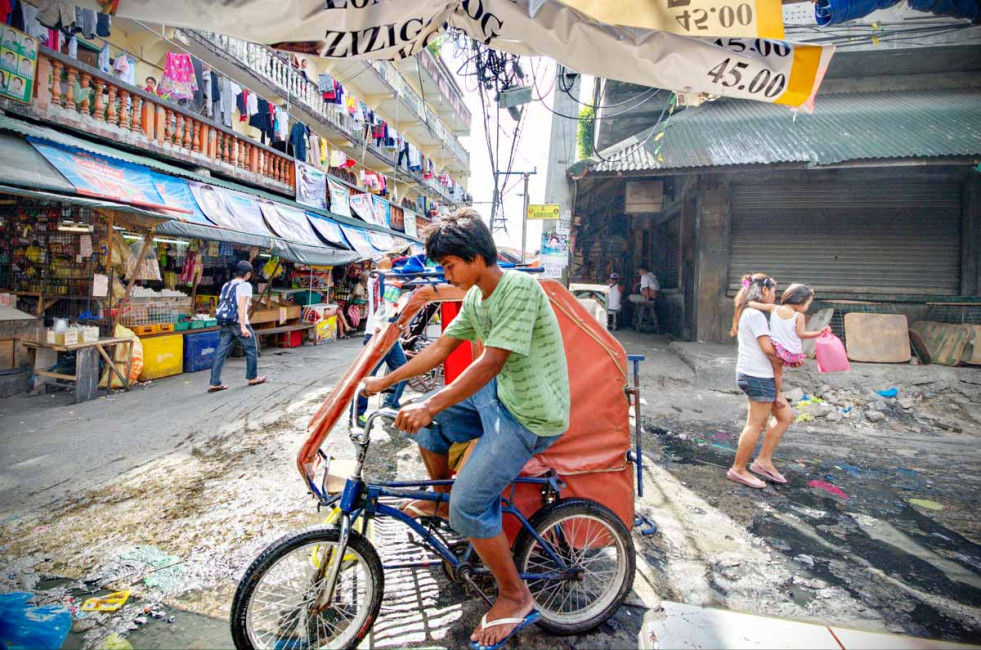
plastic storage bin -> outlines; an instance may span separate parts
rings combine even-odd
[[[195,372],[203,370],[210,370],[216,353],[219,340],[219,332],[184,333],[184,353],[183,368],[184,372]]]
[[[180,374],[183,368],[183,335],[174,334],[172,335],[151,337],[142,339],[144,362],[143,369],[139,377],[140,382]]]

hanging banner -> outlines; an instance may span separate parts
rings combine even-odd
[[[361,259],[371,259],[378,257],[379,253],[372,245],[365,230],[341,224],[340,227],[347,241],[350,245],[361,257]]]
[[[381,252],[386,253],[393,250],[396,246],[396,242],[395,238],[388,234],[375,231],[367,231],[369,241],[374,248]]]
[[[173,177],[150,169],[148,172],[157,191],[163,202],[174,217],[184,221],[205,225],[211,225],[200,209],[191,192],[187,181],[181,178]]]
[[[546,56],[583,74],[687,93],[736,97],[791,106],[805,105],[820,85],[819,69],[826,67],[834,51],[833,46],[798,44],[764,38],[780,34],[782,19],[774,11],[774,0],[671,0],[671,7],[657,11],[645,0],[606,1],[578,0],[524,3],[511,0],[406,0],[402,2],[355,2],[340,0],[293,0],[289,12],[281,12],[282,0],[237,0],[234,12],[228,12],[228,0],[172,0],[168,2],[120,2],[118,16],[218,32],[288,50],[330,58],[400,59],[416,55],[449,25],[492,48],[519,55]],[[636,7],[645,7],[633,18]]]
[[[704,35],[780,39],[784,38],[782,0],[670,0],[666,2],[642,0],[558,0],[564,4],[591,18],[607,24],[647,29],[686,35]]]
[[[329,243],[345,248],[350,248],[338,223],[325,217],[311,213],[305,213],[309,222],[322,237]]]
[[[418,231],[416,218],[416,214],[410,210],[406,209],[403,209],[403,221],[405,234],[411,237],[418,237]]]
[[[93,154],[76,148],[52,144],[32,138],[27,138],[31,145],[40,153],[74,186],[79,194],[110,199],[136,206],[157,209],[162,209],[183,214],[190,213],[188,209],[168,205],[158,191],[148,168],[134,164]]]
[[[350,205],[353,211],[354,215],[368,223],[377,224],[379,223],[375,210],[372,196],[368,194],[352,194],[349,198]]]
[[[296,201],[301,204],[321,209],[327,209],[327,174],[312,166],[295,160],[296,172]]]
[[[294,242],[320,246],[321,242],[309,223],[305,212],[280,203],[259,199],[258,203],[267,224],[278,237]]]
[[[195,200],[203,213],[213,224],[225,228],[245,233],[268,236],[273,234],[265,224],[262,214],[257,201],[247,195],[217,187],[190,181],[188,183]]]
[[[331,212],[340,216],[350,217],[352,216],[349,203],[349,192],[347,187],[340,183],[328,177],[327,182],[329,193],[330,204],[329,208]]]
[[[376,222],[386,227],[391,227],[391,207],[389,202],[376,195],[372,195],[373,205],[376,217]]]
[[[38,42],[36,38],[14,28],[4,25],[0,39],[0,96],[26,103],[31,103],[36,77]]]

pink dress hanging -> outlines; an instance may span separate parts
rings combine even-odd
[[[191,99],[198,89],[190,55],[181,53],[173,53],[167,52],[163,76],[158,87],[158,95],[176,100],[185,99]]]

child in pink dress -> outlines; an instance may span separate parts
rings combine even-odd
[[[802,346],[802,339],[811,339],[816,338],[826,331],[830,331],[830,326],[818,331],[806,331],[805,315],[813,302],[814,296],[813,290],[802,284],[792,284],[782,293],[780,305],[750,302],[749,307],[770,313],[770,324],[771,338],[776,352],[787,367],[802,367],[806,358]]]

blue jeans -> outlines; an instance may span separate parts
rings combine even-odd
[[[497,396],[497,382],[495,378],[474,395],[438,414],[432,426],[421,429],[414,437],[420,447],[439,454],[447,454],[452,443],[478,440],[476,447],[454,482],[450,498],[450,524],[460,534],[469,538],[484,539],[493,537],[500,533],[502,513],[501,493],[518,475],[532,456],[548,449],[560,436],[545,437],[536,435],[516,421]]]
[[[240,341],[245,353],[247,366],[246,379],[250,381],[257,378],[258,347],[256,335],[250,324],[246,326],[252,335],[249,339],[241,336],[241,327],[237,322],[229,325],[221,325],[219,335],[219,341],[212,367],[210,385],[215,386],[221,385],[221,374],[223,365],[236,340]]]
[[[397,341],[390,351],[374,369],[372,375],[380,368],[382,363],[386,363],[389,373],[408,363],[402,347]],[[386,396],[384,403],[384,407],[389,408],[399,408],[400,400],[405,388],[406,382],[402,381],[394,386],[394,392]],[[364,414],[368,405],[368,399],[359,394],[357,409],[357,415],[360,416]],[[366,346],[372,337],[371,333],[365,335],[363,343]]]

